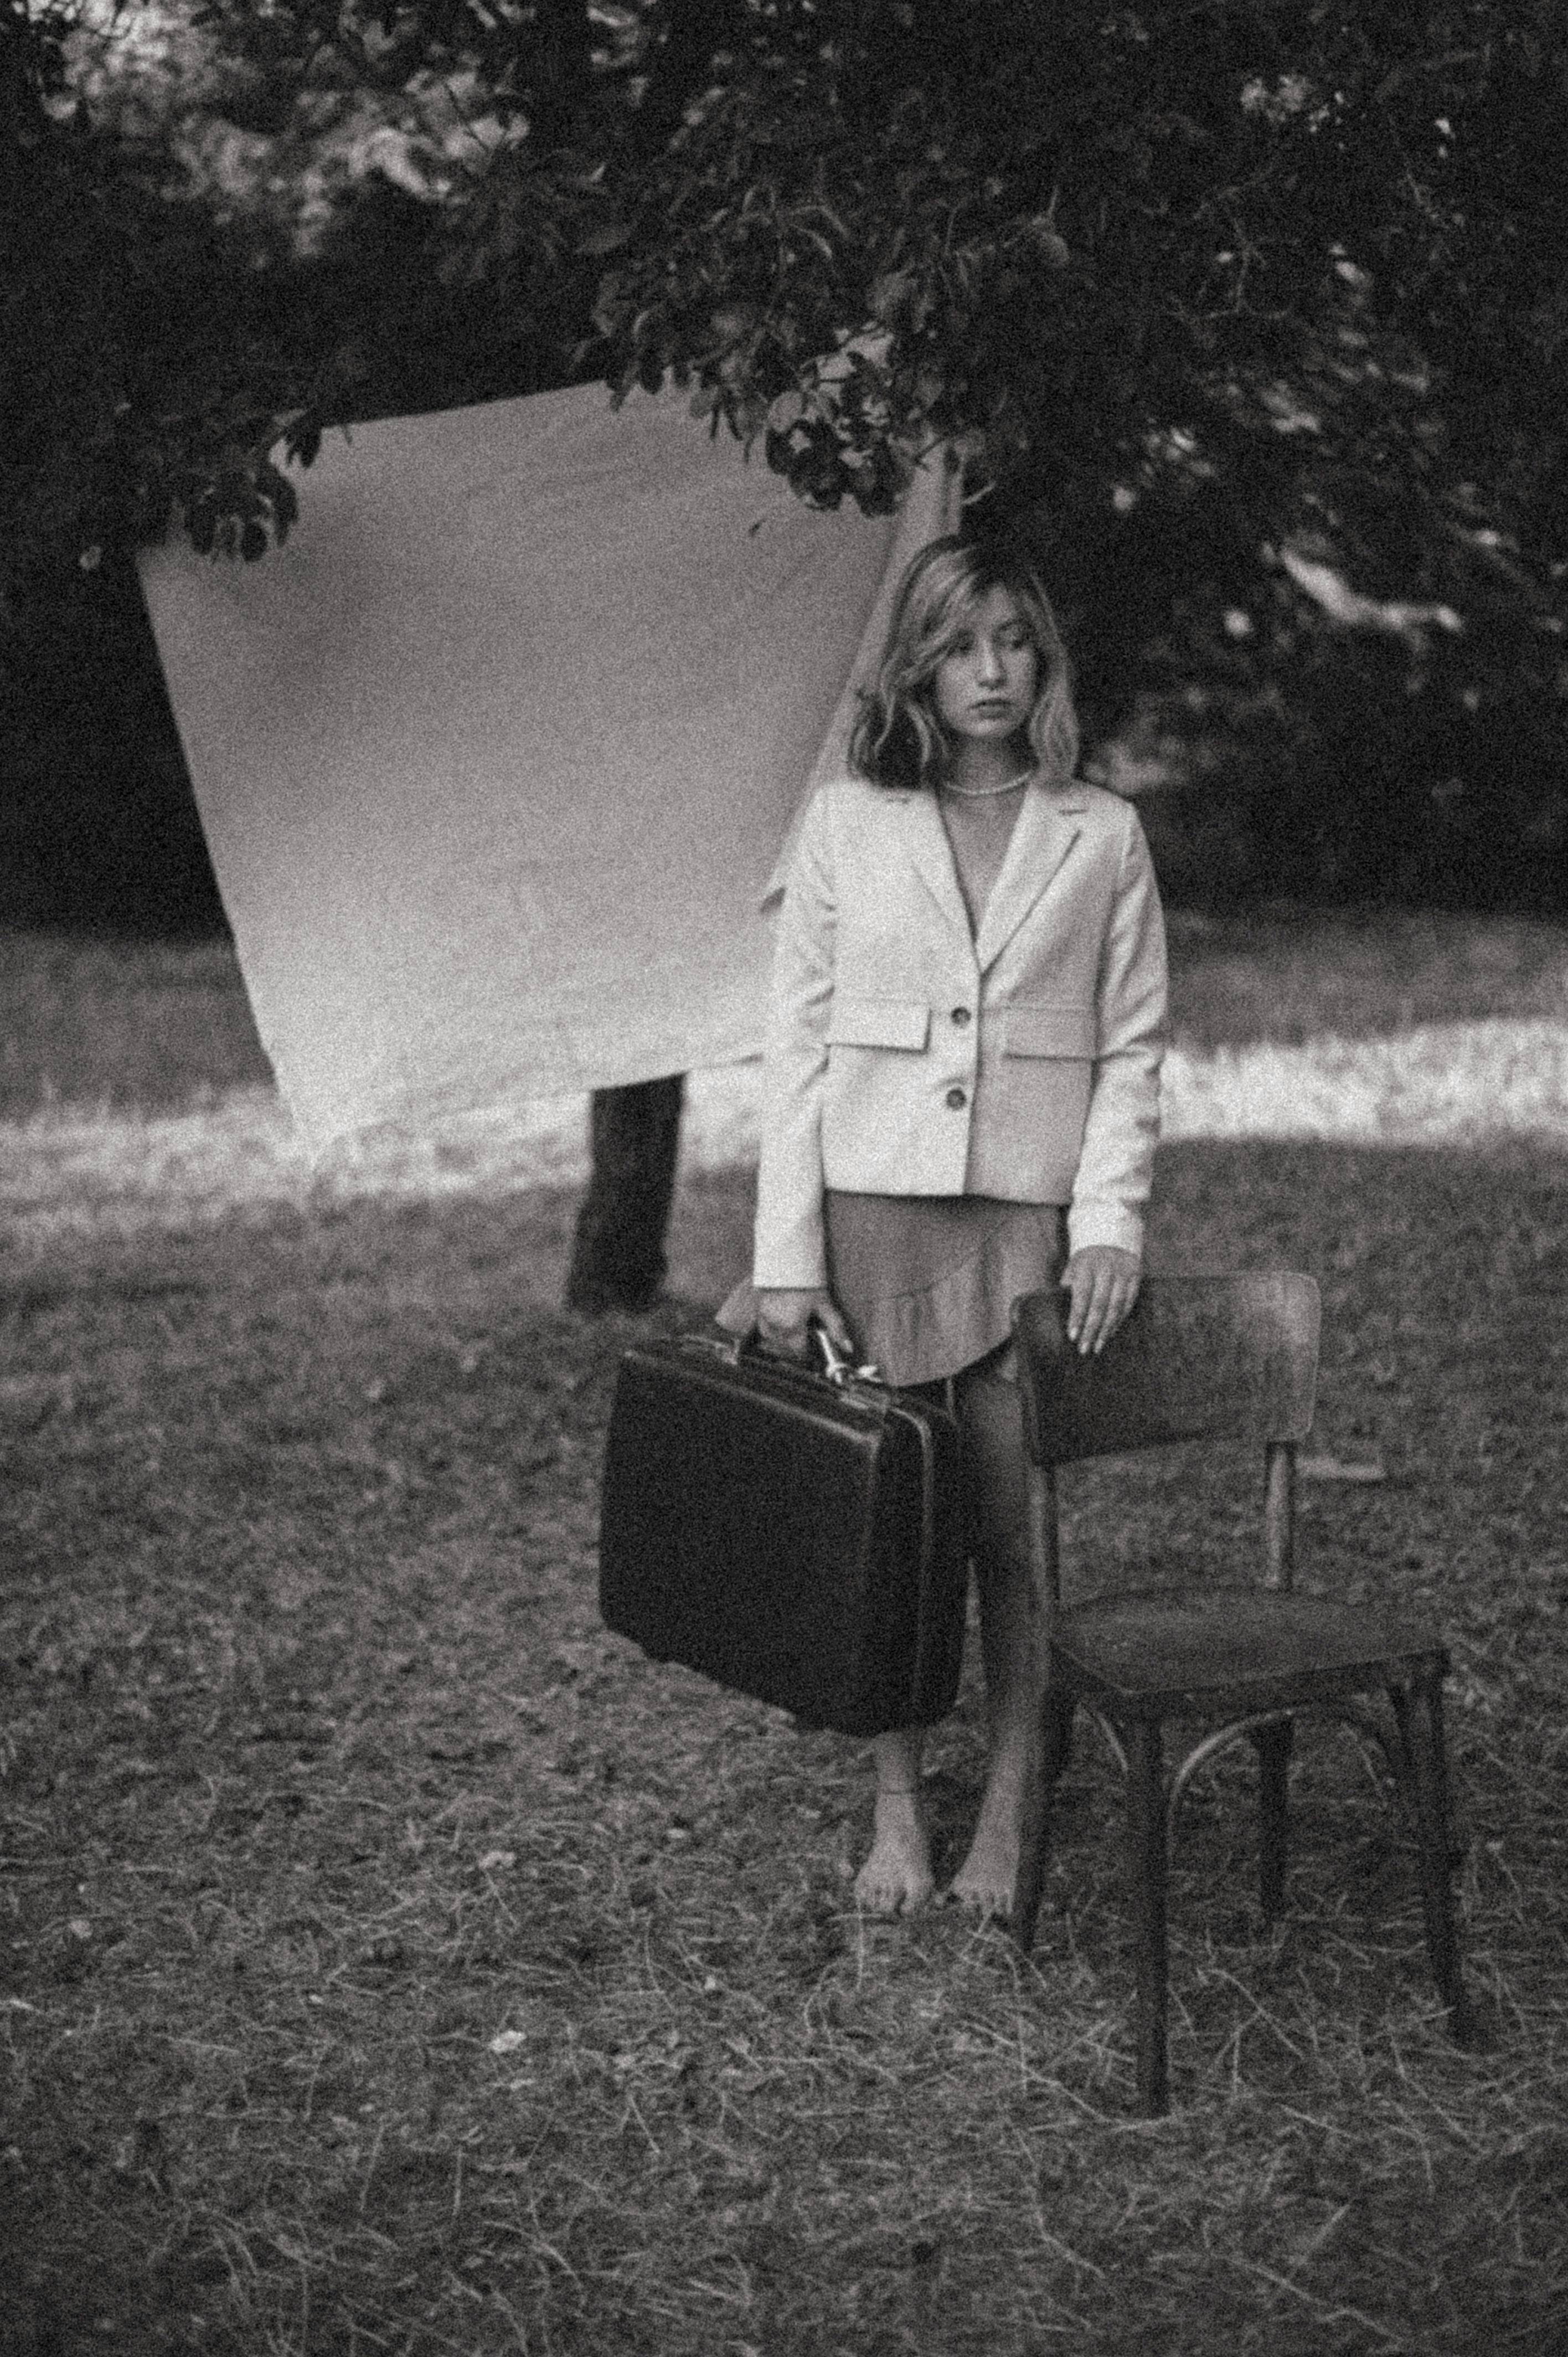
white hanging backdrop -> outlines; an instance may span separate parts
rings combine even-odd
[[[285,1098],[310,1147],[384,1122],[410,1128],[456,1112],[735,1062],[758,1048],[770,931],[757,903],[811,775],[841,757],[856,679],[882,640],[892,587],[913,549],[950,524],[952,478],[939,459],[920,473],[897,522],[807,511],[765,467],[691,419],[683,397],[634,397],[618,413],[596,386],[367,425],[330,436],[300,483],[302,515],[286,544],[254,564],[199,558],[177,533],[143,559],[144,587],[222,896],[262,1038]]]

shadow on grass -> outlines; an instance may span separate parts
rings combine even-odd
[[[869,1811],[857,1749],[644,1661],[596,1623],[595,1488],[615,1361],[630,1335],[695,1319],[745,1265],[749,1203],[738,1179],[688,1187],[676,1216],[671,1302],[651,1320],[583,1321],[557,1308],[573,1208],[565,1198],[338,1211],[114,1243],[52,1242],[0,1264],[0,1434],[5,1448],[0,1953],[5,1964],[4,2241],[22,2257],[3,2349],[650,2352],[1262,2352],[1547,2349],[1568,2272],[1561,1872],[1565,1645],[1562,1162],[1191,1146],[1164,1155],[1151,1256],[1163,1266],[1304,1265],[1326,1288],[1320,1453],[1382,1463],[1383,1482],[1305,1490],[1304,1579],[1429,1606],[1449,1629],[1468,1974],[1490,2028],[1487,2051],[1462,2055],[1444,2037],[1426,1975],[1411,1850],[1353,1744],[1303,1742],[1288,1920],[1259,1935],[1245,1772],[1229,1760],[1194,1792],[1173,1877],[1173,2119],[1133,2122],[1115,1783],[1088,1741],[1074,1766],[1035,1956],[939,1911],[895,1927],[858,1921],[847,1895]],[[1219,1455],[1079,1469],[1066,1496],[1069,1579],[1101,1580],[1172,1549],[1218,1568],[1243,1531]],[[932,1803],[950,1862],[979,1792],[979,1700],[973,1671],[931,1750]]]

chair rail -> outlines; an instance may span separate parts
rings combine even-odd
[[[1210,1437],[1231,1437],[1273,1444],[1299,1444],[1312,1425],[1321,1316],[1319,1289],[1311,1276],[1291,1271],[1146,1279],[1133,1311],[1100,1355],[1083,1357],[1067,1339],[1061,1296],[1053,1288],[1021,1297],[1014,1305],[1026,1447],[1039,1464]]]

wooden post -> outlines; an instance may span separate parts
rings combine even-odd
[[[646,1309],[657,1299],[666,1273],[665,1239],[676,1177],[683,1080],[677,1075],[593,1092],[590,1114],[591,1176],[578,1215],[565,1293],[567,1307],[594,1313]]]

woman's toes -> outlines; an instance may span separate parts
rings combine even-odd
[[[965,1913],[983,1922],[1005,1921],[1011,1913],[1011,1893],[972,1886],[960,1889],[956,1884],[946,1894],[948,1903],[962,1909]]]
[[[857,1905],[865,1912],[886,1917],[916,1910],[931,1897],[935,1886],[928,1860],[901,1845],[878,1841],[856,1878],[853,1889]]]
[[[853,1887],[856,1902],[864,1912],[888,1918],[918,1910],[930,1898],[934,1886],[931,1878],[910,1875],[889,1878],[863,1869]]]
[[[946,1896],[950,1901],[983,1921],[1004,1921],[1011,1916],[1016,1875],[1016,1861],[976,1857],[972,1851],[950,1883]]]

